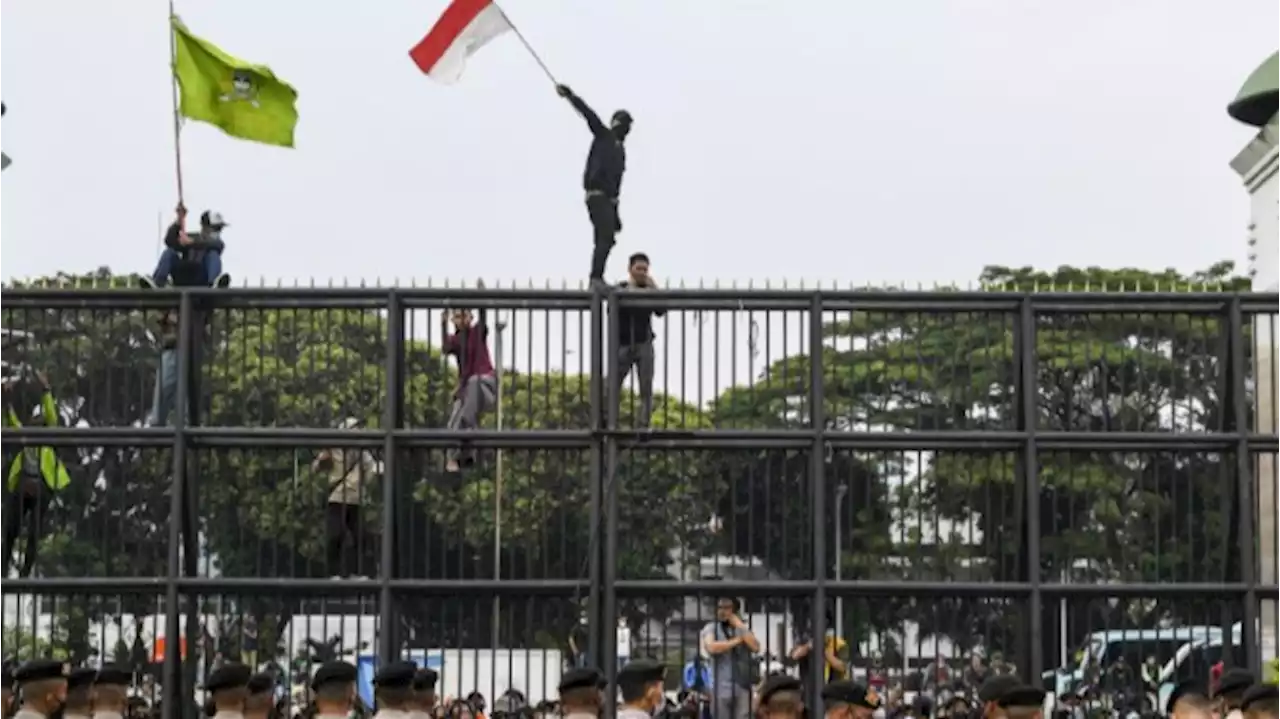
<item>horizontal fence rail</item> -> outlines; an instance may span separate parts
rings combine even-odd
[[[760,674],[783,670],[801,676],[814,703],[823,668],[805,659],[815,637],[834,636],[852,676],[910,692],[976,684],[991,673],[1014,672],[1054,693],[1075,691],[1074,651],[1107,668],[1121,655],[1170,667],[1152,689],[1119,670],[1096,678],[1108,706],[1162,711],[1162,693],[1220,661],[1265,671],[1276,658],[1276,294],[1221,291],[928,291],[750,287],[645,290],[321,287],[166,290],[60,286],[4,289],[0,321],[6,365],[4,651],[14,660],[50,653],[75,662],[126,661],[166,716],[194,716],[206,672],[229,658],[272,669],[292,705],[307,703],[306,675],[328,657],[370,665],[405,656],[440,670],[442,697],[518,689],[531,704],[555,698],[556,679],[571,665],[597,664],[612,682],[622,662],[647,655],[667,663],[672,697],[729,611],[760,645],[749,653]],[[459,365],[482,355],[493,376],[463,386]],[[1137,632],[1144,640],[1102,651],[1090,648]],[[458,420],[474,400],[478,425]]]

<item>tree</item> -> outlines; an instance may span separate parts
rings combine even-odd
[[[1064,571],[1083,581],[1221,580],[1229,545],[1225,531],[1230,499],[1221,458],[1207,453],[1144,453],[1041,452],[1040,461],[1043,579],[1055,582]],[[827,345],[822,359],[827,415],[832,427],[856,431],[995,430],[1016,428],[1014,318],[984,313],[853,312],[826,326]],[[1223,409],[1218,387],[1221,327],[1215,319],[1157,315],[1044,315],[1037,320],[1037,426],[1043,430],[1111,431],[1184,431],[1217,427]],[[875,522],[853,524],[843,556],[845,577],[1016,580],[1022,548],[1021,510],[1012,454],[981,451],[865,454],[861,486],[850,489],[860,511],[882,519],[875,497],[885,496],[892,507],[896,539],[888,550]],[[980,278],[991,289],[1125,290],[1238,289],[1248,284],[1225,262],[1193,275],[1063,267],[1054,272],[990,267]],[[753,388],[729,390],[717,402],[715,420],[784,427],[804,422],[810,359],[802,354],[776,362]],[[932,612],[904,605],[900,611],[923,621],[922,630],[949,633],[964,645],[981,640],[989,646],[1009,618],[1002,603],[953,599],[931,604]]]

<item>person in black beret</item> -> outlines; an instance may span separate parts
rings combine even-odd
[[[1276,719],[1280,705],[1280,690],[1274,682],[1254,685],[1245,691],[1241,699],[1240,709],[1247,719]]]
[[[850,680],[840,680],[828,683],[822,690],[821,696],[826,706],[826,719],[869,719],[881,705],[881,699],[874,689]]]
[[[312,680],[312,686],[317,719],[346,719],[354,707],[356,696],[356,682],[358,674],[356,667],[347,662],[336,661],[323,664],[315,673]]]
[[[1256,682],[1254,676],[1245,668],[1234,667],[1224,671],[1220,677],[1213,692],[1213,697],[1215,709],[1221,717],[1226,717],[1233,712],[1239,710],[1244,692]]]
[[[566,718],[584,719],[599,716],[603,703],[601,690],[605,685],[605,679],[600,671],[592,667],[583,667],[570,670],[562,674],[557,688],[561,711]]]
[[[762,684],[759,693],[759,714],[772,719],[799,719],[804,715],[803,684],[799,679],[785,674],[776,674],[766,678]]]
[[[61,710],[67,691],[67,677],[68,669],[65,663],[57,660],[32,660],[23,664],[15,671],[14,678],[21,695],[21,707],[15,714],[15,719],[46,719]]]
[[[1004,713],[998,703],[1003,694],[1020,686],[1021,682],[1016,676],[1007,674],[1000,674],[987,679],[979,689],[978,694],[983,719],[996,719]]]
[[[622,704],[617,713],[618,719],[645,719],[651,717],[656,709],[665,704],[664,683],[666,666],[653,660],[639,659],[627,663],[617,674],[617,684],[622,697]]]
[[[410,661],[393,661],[378,670],[373,679],[375,703],[377,710],[375,719],[404,719],[404,715],[411,711],[414,697],[413,683],[417,670],[416,664]]]
[[[132,672],[125,667],[108,664],[99,669],[93,681],[93,719],[122,719],[128,714],[129,700],[129,688],[133,679]]]
[[[1179,717],[1183,719],[1193,719],[1207,713],[1211,712],[1211,704],[1201,682],[1189,679],[1180,682],[1174,686],[1169,695],[1163,708],[1165,713],[1171,717]]]
[[[247,694],[243,711],[245,719],[269,719],[275,704],[275,679],[270,673],[261,672],[251,676],[246,686]]]
[[[1021,685],[1007,691],[997,700],[997,704],[1003,711],[1003,715],[1009,719],[1041,719],[1043,712],[1043,705],[1046,694],[1044,690],[1028,685]]]
[[[0,668],[0,673],[2,673],[2,688],[3,693],[1,710],[3,719],[10,719],[14,710],[14,693],[13,695],[14,683],[13,668],[11,662],[5,661]]]
[[[415,671],[412,687],[413,691],[413,704],[410,713],[412,719],[429,719],[436,705],[436,698],[435,689],[438,678],[437,672],[430,668],[420,668]]]
[[[92,686],[97,674],[96,670],[85,668],[77,668],[69,671],[67,678],[67,693],[63,705],[62,716],[66,719],[90,719],[92,711]]]
[[[214,711],[213,719],[243,719],[243,712],[248,693],[248,685],[252,672],[249,667],[239,663],[229,662],[217,668],[207,677],[204,686],[210,697],[210,702]]]

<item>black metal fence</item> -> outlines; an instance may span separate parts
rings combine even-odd
[[[26,456],[65,467],[67,486],[29,496],[12,474],[6,492],[5,652],[16,658],[51,652],[75,661],[126,660],[149,672],[168,702],[190,701],[207,667],[232,656],[298,676],[325,656],[424,656],[442,666],[444,694],[519,688],[531,699],[550,696],[565,664],[589,660],[614,677],[619,663],[599,657],[657,656],[680,668],[698,656],[698,632],[715,625],[715,598],[734,597],[759,640],[763,671],[791,664],[805,637],[834,635],[853,674],[908,689],[1009,669],[1060,692],[1089,667],[1137,657],[1169,666],[1160,686],[1222,660],[1259,669],[1275,655],[1276,294],[624,290],[254,289],[167,292],[11,288],[3,292],[6,386],[5,467]],[[445,430],[458,374],[441,354],[441,315],[463,307],[485,314],[499,389],[480,430]],[[635,426],[644,404],[634,370],[617,394],[610,379],[631,350],[619,348],[619,309],[656,311],[652,427]],[[476,462],[452,473],[445,462],[465,437]],[[43,383],[54,397],[56,422],[36,411]]]

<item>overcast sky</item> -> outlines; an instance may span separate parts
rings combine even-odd
[[[1077,2],[1018,0],[787,0],[506,0],[506,9],[556,74],[603,114],[623,105],[636,116],[621,207],[625,228],[608,274],[619,276],[628,251],[648,250],[658,278],[782,279],[896,282],[970,281],[984,264],[1094,264],[1195,269],[1224,258],[1245,262],[1247,196],[1227,163],[1253,133],[1226,116],[1225,107],[1249,72],[1277,46],[1276,0],[1088,0]],[[456,86],[440,86],[419,73],[406,54],[437,18],[445,0],[382,0],[376,3],[179,0],[178,11],[191,29],[239,57],[267,64],[299,90],[301,117],[295,151],[236,141],[207,126],[189,123],[181,140],[188,206],[221,210],[228,218],[226,269],[237,277],[416,279],[441,276],[576,281],[587,273],[591,239],[579,183],[590,134],[511,34],[480,51]],[[3,277],[95,269],[150,270],[156,253],[158,212],[168,216],[175,200],[165,3],[161,0],[6,0],[2,22],[3,148],[16,162],[3,176]]]

